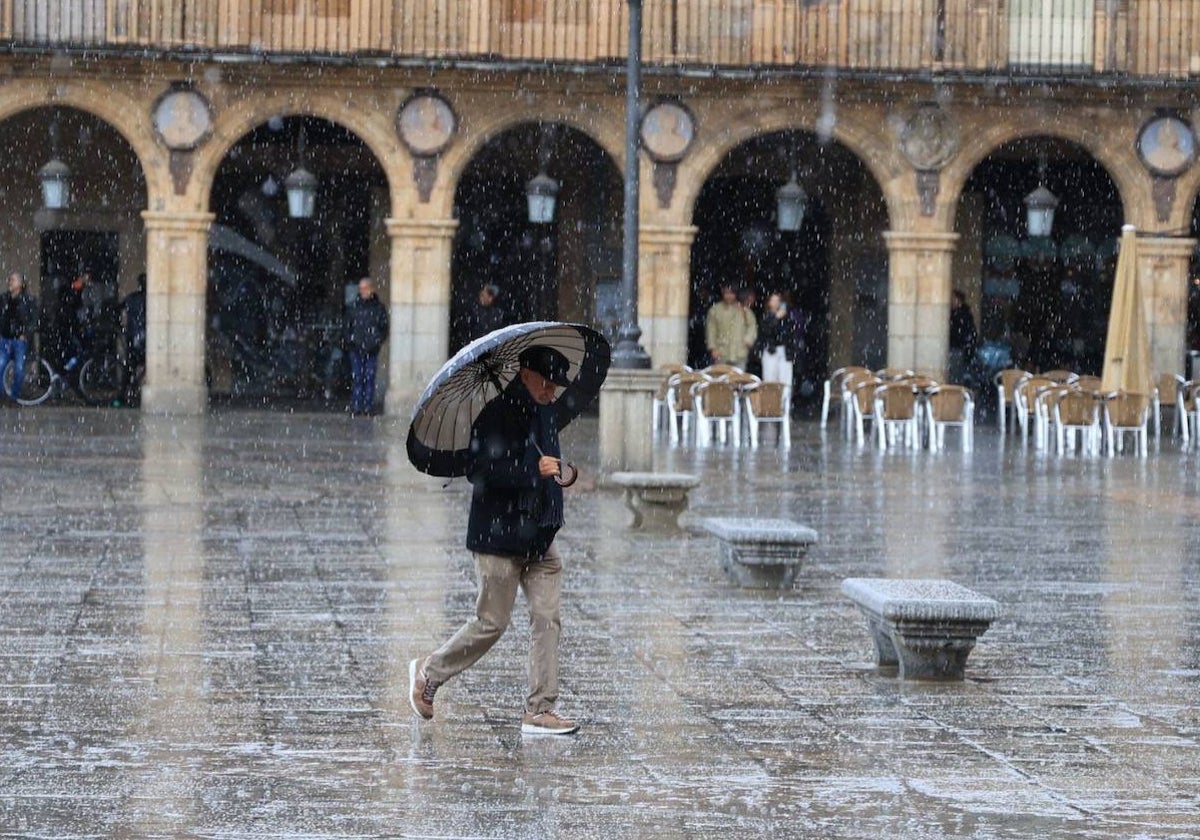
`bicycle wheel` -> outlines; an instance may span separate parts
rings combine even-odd
[[[25,373],[20,392],[17,396],[17,401],[20,405],[29,406],[38,405],[50,398],[54,385],[54,373],[48,362],[37,356],[29,355],[25,361]],[[3,387],[6,394],[11,393],[13,389],[14,364],[10,361],[3,372]]]
[[[79,390],[85,401],[93,405],[108,405],[122,396],[124,389],[124,369],[118,357],[112,353],[99,356],[94,356],[86,360],[80,370],[79,379]]]

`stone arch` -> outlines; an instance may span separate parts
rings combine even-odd
[[[1126,219],[1145,224],[1154,218],[1154,208],[1148,204],[1149,191],[1141,188],[1145,182],[1145,173],[1132,150],[1132,140],[1127,153],[1114,151],[1120,144],[1104,143],[1104,134],[1111,136],[1111,131],[1099,132],[1094,123],[1072,114],[1055,114],[1054,118],[1030,119],[1036,115],[1020,113],[1011,121],[996,122],[969,136],[956,157],[942,172],[941,193],[935,218],[940,229],[953,230],[958,207],[965,186],[979,165],[988,157],[1004,146],[1021,140],[1046,137],[1073,144],[1083,149],[1104,169],[1117,187]],[[1132,139],[1134,130],[1131,125],[1129,131]]]
[[[1171,219],[1167,226],[1169,231],[1177,234],[1184,233],[1194,233],[1192,221],[1200,203],[1200,166],[1194,163],[1185,173],[1178,178],[1176,185],[1177,192]]]
[[[11,82],[0,88],[0,122],[30,110],[59,107],[75,109],[102,121],[116,131],[131,148],[141,167],[147,188],[146,209],[161,209],[172,191],[171,180],[165,157],[165,150],[153,136],[145,103],[132,98],[111,85],[88,81],[74,81],[67,83],[55,83],[39,80]]]
[[[701,133],[698,147],[680,164],[677,193],[673,202],[673,213],[677,216],[676,223],[686,225],[691,223],[696,202],[704,185],[725,158],[740,146],[756,137],[781,132],[792,131],[817,134],[817,114],[798,117],[794,111],[779,109],[760,114],[736,128],[721,133],[717,141],[705,143]],[[904,187],[890,148],[880,143],[878,127],[871,129],[857,114],[849,113],[840,116],[831,138],[854,155],[875,180],[887,205],[891,229],[900,229],[907,221],[904,217],[905,198],[900,192]],[[735,121],[725,119],[727,124]]]
[[[613,327],[606,307],[597,306],[600,299],[608,300],[613,271],[620,262],[619,238],[622,196],[621,173],[611,155],[589,134],[567,124],[521,121],[491,136],[460,172],[453,194],[457,226],[452,246],[450,266],[450,349],[456,349],[501,322],[562,319]],[[555,209],[551,220],[534,221],[529,218],[527,196],[528,180],[539,170],[557,182]],[[484,278],[498,289],[499,301],[490,312],[477,301]]]
[[[722,153],[711,147],[692,170],[696,177],[687,179],[690,194],[676,203],[691,207],[687,220],[697,231],[691,244],[687,275],[675,278],[687,300],[687,363],[703,365],[709,356],[704,339],[703,319],[722,285],[731,282],[757,294],[759,306],[770,292],[784,292],[805,316],[806,344],[796,391],[808,399],[811,384],[852,358],[885,362],[888,255],[884,239],[896,216],[877,174],[860,154],[841,142],[821,143],[816,132],[785,123],[781,129],[740,132],[736,144],[721,143]],[[810,198],[800,232],[776,229],[775,191],[788,179],[789,157],[795,153],[803,171],[798,174]],[[711,161],[701,182],[698,172]],[[870,306],[855,303],[871,299]]]
[[[603,150],[620,173],[624,171],[624,124],[610,118],[607,111],[582,112],[567,108],[547,108],[541,105],[526,105],[503,112],[467,125],[467,119],[475,115],[470,111],[465,117],[460,111],[460,138],[447,151],[440,162],[438,178],[440,189],[435,189],[433,200],[434,215],[439,218],[450,218],[453,213],[455,194],[463,173],[486,144],[506,131],[526,123],[557,123],[580,132]]]
[[[1082,373],[1098,373],[1102,364],[1104,330],[1112,292],[1114,246],[1122,222],[1131,218],[1129,182],[1123,195],[1118,173],[1137,174],[1135,170],[1105,160],[1070,131],[1039,131],[1036,125],[1007,134],[1007,139],[980,157],[981,147],[970,150],[971,173],[956,191],[955,206],[949,215],[958,237],[954,278],[978,324],[981,339],[992,343],[987,366],[976,372],[985,381],[997,368],[1016,365],[1032,371],[1064,367]],[[1033,236],[1026,223],[1023,200],[1039,180],[1061,199],[1049,236]],[[1047,177],[1042,182],[1034,161],[1046,154]],[[1133,184],[1135,196],[1143,187]]]
[[[381,114],[393,115],[396,109],[389,104],[374,108],[353,107],[347,97],[327,92],[302,96],[291,91],[231,103],[218,111],[213,135],[197,157],[192,182],[198,207],[207,209],[217,172],[232,148],[248,133],[272,117],[307,117],[329,121],[351,132],[361,140],[378,162],[388,182],[392,215],[406,202],[406,193],[416,193],[412,183],[411,157],[398,139],[391,116],[384,118]]]
[[[311,405],[338,405],[350,396],[338,339],[357,282],[364,277],[375,281],[381,303],[390,303],[391,249],[384,233],[392,202],[385,166],[358,133],[326,116],[278,112],[244,132],[224,155],[206,187],[213,226],[208,230],[207,275],[204,290],[209,397],[266,405],[295,399]],[[285,191],[286,178],[300,165],[315,175],[315,207],[294,214]],[[307,140],[307,157],[301,161],[295,157],[301,137]]]

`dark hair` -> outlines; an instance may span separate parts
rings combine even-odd
[[[952,297],[960,303],[966,303],[966,296],[964,292],[960,289],[952,289]]]
[[[482,290],[488,293],[492,297],[497,299],[500,295],[500,290],[498,286],[491,283],[483,285]]]

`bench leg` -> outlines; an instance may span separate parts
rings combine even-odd
[[[634,517],[630,525],[631,529],[641,529],[667,531],[679,529],[678,518],[688,508],[688,490],[679,488],[626,488],[624,498],[625,505]]]
[[[630,512],[633,518],[630,527],[634,529],[642,528],[643,518],[639,507],[636,503],[635,497],[636,493],[632,488],[626,488],[624,492],[624,502],[625,506]]]
[[[871,614],[866,614],[868,628],[876,654],[876,666],[883,668],[894,668],[899,666],[898,654],[892,640],[890,631],[884,624],[880,618]]]
[[[903,680],[963,680],[966,661],[976,642],[976,634],[964,635],[936,626],[907,627],[902,630],[892,628],[892,642],[899,657],[899,677]]]
[[[876,654],[876,665],[881,668],[897,668],[899,678],[906,680],[963,680],[966,662],[979,636],[988,629],[989,623],[983,622],[955,621],[951,622],[939,621],[922,622],[904,621],[897,624],[883,619],[878,615],[863,609]]]
[[[805,553],[804,549],[794,548],[791,556],[777,563],[769,562],[746,562],[739,550],[729,543],[722,541],[719,558],[721,568],[732,581],[742,588],[787,590],[792,588],[798,575],[801,560]]]

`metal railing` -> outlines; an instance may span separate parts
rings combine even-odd
[[[1166,78],[1200,75],[1200,0],[644,0],[644,61],[667,66],[842,69],[858,71],[1077,76],[1116,74]],[[227,53],[463,59],[583,64],[618,61],[625,55],[626,5],[622,0],[0,0],[0,41],[12,47],[159,50]]]

